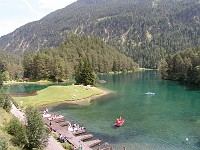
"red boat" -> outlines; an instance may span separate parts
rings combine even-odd
[[[122,125],[124,122],[125,121],[124,118],[120,118],[122,119],[117,119],[117,120],[114,124],[114,126],[118,127],[122,126]]]

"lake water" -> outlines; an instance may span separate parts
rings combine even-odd
[[[122,150],[124,146],[129,150],[196,150],[200,149],[200,89],[179,84],[176,82],[164,81],[159,78],[157,71],[146,71],[142,72],[114,75],[101,75],[100,78],[108,82],[100,85],[104,88],[115,92],[111,94],[95,100],[93,100],[89,106],[80,106],[63,104],[49,108],[49,110],[58,114],[63,114],[70,120],[83,125],[87,128],[87,133],[93,133],[95,138],[99,138],[103,140],[103,144],[110,145],[117,150]],[[113,127],[114,122],[119,115],[125,118],[125,122],[121,127],[117,128]],[[145,93],[150,91],[156,93],[153,96],[145,95]]]

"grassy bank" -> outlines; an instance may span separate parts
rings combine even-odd
[[[45,84],[54,83],[52,81],[44,80],[35,81],[31,82],[20,82],[16,81],[12,80],[14,81],[5,81],[4,80],[3,85],[17,85],[26,84],[24,85],[29,84]]]
[[[12,141],[11,140],[11,135],[8,134],[5,128],[7,123],[8,123],[13,116],[14,115],[10,115],[12,114],[6,112],[4,109],[0,109],[1,118],[0,121],[0,137],[6,140],[8,144],[8,149],[11,150],[20,150],[20,148],[13,145]]]
[[[29,105],[33,105],[37,107],[51,104],[70,101],[76,101],[84,99],[97,95],[103,94],[103,90],[99,89],[95,87],[84,86],[78,85],[73,85],[69,86],[50,86],[44,89],[37,92],[34,96],[18,97],[13,97],[17,102],[19,105],[20,101],[23,101],[23,107],[27,107]]]

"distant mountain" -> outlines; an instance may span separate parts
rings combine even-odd
[[[36,51],[47,47],[51,48],[59,46],[61,42],[65,39],[67,35],[71,33],[80,34],[94,35],[99,37],[114,47],[121,52],[130,57],[135,61],[139,63],[141,67],[157,68],[160,61],[165,55],[170,53],[200,45],[200,0],[78,0],[78,1],[64,8],[51,13],[45,17],[38,21],[29,23],[17,29],[13,32],[0,38],[0,48],[17,53],[23,53],[26,51]]]

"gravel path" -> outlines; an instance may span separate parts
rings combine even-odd
[[[64,150],[64,149],[59,142],[58,142],[52,137],[50,137],[49,140],[48,146],[44,149],[47,150]]]

